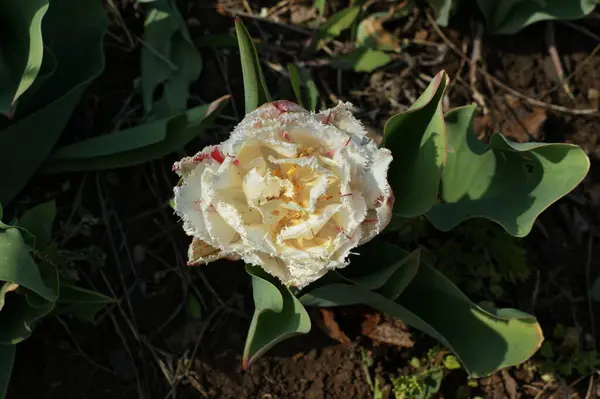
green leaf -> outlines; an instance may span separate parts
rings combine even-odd
[[[357,72],[371,72],[376,69],[386,65],[391,61],[391,57],[383,51],[375,50],[368,48],[359,48],[349,53],[330,59],[330,65],[343,69],[351,69]]]
[[[472,126],[475,107],[470,106],[457,109],[447,113],[445,117],[448,137],[448,157],[443,171],[441,185],[441,203],[434,206],[426,215],[427,219],[440,230],[447,231],[467,219],[481,217],[497,222],[510,234],[521,237],[529,233],[537,216],[551,204],[569,192],[581,182],[589,170],[589,159],[578,146],[567,144],[528,143],[522,144],[511,142],[498,133],[494,134],[488,146],[476,138]]]
[[[13,283],[32,291],[47,300],[52,302],[56,300],[56,293],[50,288],[45,285],[40,274],[38,267],[30,255],[31,248],[27,246],[19,229],[15,227],[11,227],[6,229],[0,229],[0,253],[3,255],[0,258],[0,281],[5,282]],[[0,310],[2,310],[4,304],[6,292],[0,291]]]
[[[240,19],[236,17],[235,22],[236,32],[238,40],[244,85],[245,101],[245,112],[249,113],[265,103],[272,101],[263,74],[260,64],[259,58],[251,37],[249,33]]]
[[[429,0],[429,2],[436,12],[437,18],[436,20],[439,25],[446,27],[448,26],[449,20],[458,0],[454,1],[455,0]]]
[[[572,0],[568,1],[560,0],[546,0],[542,1],[524,0],[505,0],[501,1],[493,0],[477,0],[477,4],[485,18],[486,22],[486,31],[490,33],[501,34],[512,34],[535,22],[546,20],[571,20],[581,18],[591,13],[594,9],[596,5],[596,0]]]
[[[397,318],[437,339],[454,352],[465,368],[473,376],[482,376],[501,368],[518,364],[532,356],[542,343],[543,337],[540,327],[534,317],[513,309],[485,310],[472,302],[451,282],[435,269],[422,262],[415,277],[395,300],[388,299],[379,293],[367,290],[360,286],[336,282],[322,285],[303,294],[300,298],[303,304],[311,306],[341,306],[359,304],[365,304]],[[399,247],[395,252],[403,253]]]
[[[101,45],[108,21],[102,2],[95,0],[64,0],[53,2],[43,20],[43,36],[48,39],[47,49],[54,57],[44,57],[44,59],[56,60],[56,70],[36,90],[30,89],[22,95],[12,123],[0,131],[1,144],[4,151],[0,160],[0,169],[12,172],[0,175],[0,203],[8,204],[25,185],[50,152],[67,123],[84,90],[89,84],[104,68],[104,57]]]
[[[326,0],[314,0],[313,7],[317,9],[318,12],[321,17],[324,15],[326,4]]]
[[[460,360],[469,374],[474,377],[486,375],[498,369],[522,363],[535,353],[543,341],[543,335],[540,327],[534,317],[514,309],[501,309],[486,311],[469,300],[457,287],[434,268],[426,264],[422,264],[416,277],[395,302],[388,301],[372,304],[375,308],[399,318],[405,322],[437,339],[453,351]]]
[[[60,280],[58,301],[56,303],[55,314],[66,314],[71,315],[85,322],[94,323],[97,313],[109,305],[117,303],[115,299],[93,291],[72,285]]]
[[[41,69],[43,54],[42,21],[49,7],[48,0],[33,0],[29,1],[13,0],[5,0],[0,7],[0,12],[2,24],[2,37],[0,37],[0,113],[9,114],[12,105],[33,83]]]
[[[51,241],[51,235],[52,225],[56,215],[56,206],[53,200],[38,205],[26,211],[18,221],[18,226],[22,227],[35,237],[35,249],[40,250],[44,249]]]
[[[446,134],[441,104],[448,80],[447,74],[443,71],[436,75],[425,91],[406,112],[397,114],[391,117],[385,125],[382,146],[391,150],[393,158],[388,175],[389,182],[396,198],[393,210],[394,217],[411,218],[424,214],[436,203],[439,183],[443,166],[446,156]]]
[[[298,104],[303,107],[305,107],[302,97],[301,80],[301,75],[299,70],[294,64],[290,63],[288,65],[288,69],[290,76],[290,83]]]
[[[355,6],[343,9],[332,15],[319,29],[313,42],[314,43],[313,47],[314,49],[316,44],[317,48],[323,40],[331,39],[337,37],[345,30],[351,27],[359,15],[361,10],[361,6]]]
[[[246,270],[252,277],[252,281],[255,310],[248,333],[243,356],[243,364],[244,370],[255,360],[273,346],[285,339],[296,335],[309,333],[311,326],[310,318],[300,302],[291,293],[288,288],[284,287],[275,279],[258,267],[247,265]]]
[[[0,324],[2,328],[0,332],[0,344],[16,344],[31,336],[33,325],[53,309],[58,291],[58,273],[56,268],[51,264],[43,262],[36,266],[32,259],[17,259],[11,257],[11,263],[0,264],[0,269],[4,269],[7,265],[11,268],[26,268],[30,271],[34,266],[38,269],[43,285],[43,291],[41,285],[34,290],[26,289],[25,284],[21,287],[9,288],[10,283],[6,282],[0,291],[4,305],[0,312]],[[18,229],[9,229],[5,231],[18,231]],[[31,280],[26,282],[30,284]],[[31,271],[31,275],[35,274]]]
[[[68,171],[78,171],[101,170],[126,167],[146,162],[163,157],[183,147],[209,127],[229,99],[229,96],[225,96],[211,103],[191,109],[178,116],[157,121],[125,130],[96,137],[57,149],[48,160],[45,170],[46,173],[56,173]]]
[[[288,69],[290,76],[291,87],[298,104],[312,111],[315,111],[317,106],[319,94],[318,90],[314,81],[310,75],[310,72],[306,70],[300,70],[292,63],[288,64]]]
[[[7,393],[11,375],[15,357],[16,351],[16,345],[0,345],[0,399],[4,399]]]
[[[409,253],[395,245],[382,241],[374,240],[358,248],[360,252],[359,256],[353,259],[348,267],[337,273],[340,277],[336,278],[333,271],[318,281],[321,285],[311,289],[300,297],[300,301],[305,305],[326,307],[335,306],[346,306],[358,304],[376,302],[388,299],[396,299],[417,274],[420,261],[420,249]]]
[[[350,265],[339,272],[342,276],[365,289],[370,290],[378,290],[390,285],[388,283],[396,283],[401,286],[406,286],[414,277],[418,269],[420,254],[420,250],[416,250],[409,254],[395,245],[379,240],[374,240],[363,245],[358,248],[359,254],[356,258],[353,258]],[[404,277],[403,279],[399,280],[400,277]]]
[[[166,117],[183,112],[187,107],[187,101],[189,97],[189,85],[198,79],[202,68],[202,58],[192,42],[184,20],[178,10],[174,1],[166,0],[154,1],[145,21],[143,46],[141,56],[141,89],[144,108],[148,114],[153,110],[157,117]],[[159,84],[164,84],[163,96],[153,107],[154,93]]]

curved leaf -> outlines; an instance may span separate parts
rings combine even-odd
[[[519,364],[531,357],[538,349],[543,341],[543,335],[539,325],[534,317],[514,309],[502,309],[487,311],[474,304],[451,282],[434,268],[426,264],[422,264],[416,277],[395,302],[389,301],[368,304],[401,319],[405,322],[437,339],[453,351],[461,361],[468,373],[475,377],[486,375],[498,369]]]
[[[115,299],[94,291],[75,286],[71,284],[61,281],[59,285],[59,295],[56,304],[55,313],[60,314],[66,314],[71,315],[85,322],[94,323],[96,318],[96,314],[108,305],[116,303]]]
[[[28,247],[23,239],[20,229],[13,227],[5,229],[0,229],[0,252],[2,255],[0,258],[0,281],[5,282],[12,283],[32,291],[47,300],[52,302],[56,300],[56,292],[45,285],[40,274],[38,267],[30,255],[31,248]],[[4,303],[4,294],[0,298],[0,310],[2,310]]]
[[[2,329],[0,329],[0,344],[15,344],[20,342],[27,338],[31,335],[33,324],[51,312],[54,307],[58,291],[58,273],[56,268],[48,263],[42,262],[38,265],[33,264],[38,270],[45,289],[44,291],[40,291],[38,286],[35,290],[24,290],[20,287],[15,287],[4,289],[11,283],[5,283],[2,289],[2,294],[6,294],[6,300],[4,306],[0,312],[0,325],[2,325]],[[14,267],[23,267],[27,265],[26,261],[22,259],[21,264],[10,264]]]
[[[382,146],[391,150],[393,158],[388,175],[389,180],[396,199],[393,210],[394,216],[407,218],[419,216],[427,212],[436,202],[439,183],[442,169],[446,156],[446,134],[441,104],[448,80],[447,74],[443,71],[436,75],[426,90],[411,107],[408,111],[393,116],[386,122]]]
[[[498,34],[512,34],[533,23],[544,20],[552,20],[556,19],[565,20],[569,20],[581,18],[593,11],[597,3],[596,0],[546,0],[542,1],[522,0],[477,0],[478,6],[485,18],[486,22],[486,31]]]
[[[320,280],[323,284],[308,290],[299,299],[304,305],[325,307],[338,306],[346,306],[397,298],[417,274],[420,262],[420,249],[408,253],[395,245],[382,241],[374,240],[358,248],[360,252],[359,257],[353,259],[350,265],[339,272],[331,272]]]
[[[448,136],[448,157],[442,174],[441,191],[441,203],[434,206],[425,216],[438,229],[448,231],[463,221],[475,217],[482,217],[497,222],[510,234],[521,237],[529,233],[537,216],[551,204],[569,192],[583,180],[589,169],[589,160],[585,154],[578,146],[567,144],[528,143],[522,144],[511,142],[498,133],[492,136],[489,145],[480,142],[475,136],[472,129],[472,123],[475,107],[468,106],[448,112],[445,117]]]
[[[0,168],[11,172],[0,175],[0,202],[6,204],[22,189],[50,152],[67,123],[85,88],[104,68],[104,57],[101,45],[108,21],[102,2],[95,0],[64,0],[53,2],[43,20],[43,36],[51,39],[48,44],[48,50],[55,56],[57,68],[30,96],[31,89],[22,95],[12,124],[0,131],[4,151],[0,160]]]
[[[376,69],[385,66],[392,60],[389,55],[382,51],[372,49],[364,47],[352,51],[346,54],[340,55],[330,59],[330,64],[335,67],[343,69],[351,69],[357,72],[371,72]]]
[[[0,22],[2,26],[2,36],[0,40],[0,113],[9,114],[12,105],[33,83],[41,69],[43,54],[42,21],[49,7],[48,0],[23,1],[19,0],[5,0],[0,6]]]
[[[56,215],[56,206],[53,200],[38,205],[26,211],[18,221],[18,226],[27,230],[35,239],[35,249],[40,250],[46,247],[51,241],[51,233],[52,225]]]
[[[16,345],[0,345],[0,398],[5,399],[8,388],[16,352]]]
[[[236,17],[235,22],[236,32],[238,40],[244,85],[245,103],[245,112],[249,113],[263,104],[272,101],[265,81],[256,49],[249,33],[240,19]]]
[[[141,56],[141,89],[144,108],[147,113],[154,111],[155,115],[162,118],[183,112],[187,107],[187,101],[189,97],[189,87],[191,83],[198,79],[202,68],[202,57],[192,42],[184,20],[178,10],[174,1],[170,0],[160,0],[152,3],[152,7],[149,11],[144,24],[144,38]],[[162,96],[153,106],[154,92],[160,83],[165,84]]]
[[[357,285],[369,290],[375,290],[380,289],[392,282],[397,282],[403,285],[408,284],[416,273],[419,264],[420,250],[418,249],[409,254],[409,253],[395,245],[379,240],[373,240],[357,248],[359,253],[358,257],[353,258],[350,265],[338,272],[345,278]],[[397,281],[396,275],[407,277],[401,281]]]
[[[327,21],[327,22],[320,26],[314,39],[312,47],[314,50],[319,46],[321,41],[337,37],[345,30],[351,27],[354,22],[359,15],[361,10],[361,6],[353,6],[341,10],[332,15]]]
[[[259,267],[247,265],[246,270],[252,277],[252,281],[255,309],[246,341],[243,358],[243,368],[245,369],[256,359],[277,343],[285,339],[296,335],[309,333],[311,326],[310,318],[302,305],[295,296],[291,294],[288,288],[281,286],[274,278],[270,276]]]
[[[68,171],[82,171],[111,169],[131,166],[163,157],[183,147],[209,127],[231,96],[225,96],[211,103],[191,109],[180,115],[138,126],[122,131],[99,136],[58,149],[49,157],[44,173],[56,173]]]

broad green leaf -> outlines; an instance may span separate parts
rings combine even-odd
[[[2,325],[2,329],[0,329],[0,344],[15,344],[20,342],[27,338],[31,335],[33,325],[49,313],[53,309],[58,291],[58,274],[57,270],[53,265],[43,262],[36,266],[45,288],[49,293],[43,292],[43,294],[51,295],[51,299],[42,295],[37,291],[26,291],[19,287],[15,290],[8,290],[11,292],[5,292],[4,299],[4,306],[0,312],[0,325]],[[21,267],[27,266],[23,260]]]
[[[436,75],[425,91],[411,107],[408,111],[394,115],[386,122],[382,146],[391,150],[393,158],[388,175],[389,181],[396,199],[393,210],[394,218],[409,218],[425,214],[437,201],[438,188],[442,170],[446,156],[446,134],[442,109],[442,101],[448,80],[447,74],[443,71]]]
[[[0,398],[3,399],[5,398],[7,393],[11,375],[15,357],[16,351],[16,345],[0,345]]]
[[[353,284],[345,283],[332,283],[330,284],[322,285],[310,290],[299,297],[300,302],[305,306],[322,307],[331,307],[378,303],[387,299],[378,293]]]
[[[352,258],[350,265],[339,272],[343,277],[351,281],[355,284],[367,290],[378,290],[392,282],[396,282],[405,287],[415,275],[418,269],[420,250],[416,250],[409,254],[395,245],[379,240],[372,240],[372,241],[357,248],[359,255]],[[395,275],[407,277],[405,281],[396,281]]]
[[[56,294],[51,288],[46,286],[43,281],[37,266],[30,254],[31,248],[27,246],[22,236],[20,229],[16,228],[9,228],[2,230],[0,228],[0,252],[2,255],[0,258],[0,282],[9,282],[32,291],[47,300],[52,302],[56,300]],[[5,295],[0,295],[0,311],[5,303]]]
[[[296,335],[309,333],[311,326],[310,319],[305,309],[295,296],[291,294],[288,288],[284,287],[275,279],[258,267],[247,265],[246,270],[252,277],[252,281],[255,309],[244,348],[243,363],[244,370],[256,359],[277,343],[285,339]]]
[[[415,276],[418,271],[420,260],[420,249],[409,253],[395,245],[379,240],[374,240],[358,248],[359,255],[352,259],[350,265],[338,272],[331,272],[319,280],[304,294],[299,298],[303,304],[311,306],[345,306],[397,298]]]
[[[569,192],[581,182],[589,170],[589,159],[578,146],[567,144],[528,143],[522,144],[511,142],[498,133],[492,136],[488,146],[476,138],[472,128],[472,124],[475,108],[470,106],[457,109],[447,113],[445,118],[448,138],[448,157],[443,171],[441,183],[441,202],[433,207],[426,215],[427,219],[440,230],[447,231],[467,219],[481,217],[497,222],[510,234],[521,237],[529,233],[537,216],[551,204]]]
[[[4,0],[0,6],[0,22],[2,26],[2,34],[0,38],[0,113],[9,114],[12,105],[33,83],[41,68],[43,55],[42,21],[49,7],[48,0]]]
[[[290,76],[290,83],[298,104],[303,107],[305,107],[302,97],[302,91],[301,86],[302,84],[301,79],[301,75],[299,70],[294,64],[290,63],[288,65],[288,69]]]
[[[376,69],[386,65],[391,61],[391,57],[383,51],[375,50],[368,48],[359,48],[349,53],[330,59],[330,65],[343,69],[351,69],[357,72],[371,72]]]
[[[236,17],[235,22],[236,32],[238,40],[244,85],[245,103],[245,112],[249,113],[265,103],[272,101],[265,81],[257,52],[249,33],[240,19]]]
[[[40,250],[44,249],[51,241],[51,233],[52,225],[56,215],[56,206],[53,200],[38,205],[26,211],[18,221],[18,226],[25,229],[35,237],[35,249]]]
[[[370,305],[405,322],[437,339],[454,352],[461,361],[468,373],[475,377],[484,376],[498,369],[519,364],[531,357],[541,345],[543,338],[542,330],[534,317],[514,309],[500,309],[487,311],[471,302],[456,286],[430,265],[422,264],[416,277],[395,302],[389,301],[375,303]]]
[[[505,0],[501,1],[493,0],[477,0],[477,4],[485,18],[486,22],[486,31],[490,33],[501,34],[512,34],[535,22],[546,20],[570,20],[582,18],[593,11],[597,3],[595,0],[545,0],[541,1],[527,0]]]
[[[230,96],[225,96],[211,103],[191,109],[178,116],[150,123],[121,131],[100,136],[81,142],[57,149],[48,160],[45,170],[46,173],[56,173],[70,171],[102,170],[126,167],[158,159],[183,147],[203,132],[217,116],[228,100]]]
[[[167,0],[160,0],[152,3],[144,24],[144,36],[141,57],[141,89],[144,108],[148,114],[153,110],[157,117],[167,117],[184,111],[187,107],[187,101],[189,97],[189,87],[191,83],[198,79],[202,68],[202,58],[192,42],[184,20],[176,7],[175,1]],[[155,90],[160,84],[164,84],[162,97],[158,100],[157,104],[153,106]]]
[[[319,29],[316,35],[313,43],[315,43],[317,47],[321,41],[337,37],[345,30],[351,27],[359,15],[361,10],[361,6],[353,6],[341,10],[331,16]]]
[[[115,299],[93,291],[72,285],[60,280],[59,289],[59,295],[56,303],[55,314],[67,314],[76,317],[82,321],[91,323],[95,323],[96,314],[107,306],[116,303]]]
[[[532,356],[542,343],[543,337],[540,327],[534,317],[513,309],[503,309],[486,311],[472,302],[451,282],[435,269],[422,262],[415,277],[399,283],[410,282],[395,300],[388,299],[379,292],[370,291],[357,285],[338,282],[322,285],[303,294],[300,299],[304,305],[326,307],[365,304],[397,318],[437,339],[455,353],[471,376],[483,376],[498,369],[518,364]],[[394,252],[408,254],[399,248]]]
[[[0,160],[0,169],[11,172],[0,175],[0,202],[6,204],[22,189],[50,152],[67,123],[84,90],[89,84],[104,68],[104,57],[101,44],[107,25],[106,11],[99,0],[63,0],[53,2],[44,19],[42,29],[43,36],[48,39],[47,48],[56,61],[56,69],[31,96],[27,90],[22,95],[12,123],[0,131],[0,140],[4,151]]]

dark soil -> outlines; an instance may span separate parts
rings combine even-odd
[[[83,252],[95,247],[107,255],[104,266],[85,260],[74,261],[82,283],[119,298],[119,304],[101,314],[96,326],[68,319],[44,321],[31,338],[20,344],[8,398],[243,398],[371,398],[373,390],[368,383],[359,346],[340,345],[315,327],[312,333],[280,344],[246,371],[241,369],[241,355],[253,306],[249,280],[240,263],[218,262],[195,270],[184,267],[187,240],[166,203],[176,180],[169,167],[176,156],[156,163],[114,172],[61,177],[51,183],[62,190],[45,191],[49,183],[36,179],[26,193],[33,200],[55,195],[59,208],[60,235],[89,215],[99,220],[89,228],[89,234],[76,234],[67,247]],[[578,189],[545,212],[526,242],[533,271],[529,280],[514,287],[503,305],[518,308],[536,314],[548,336],[557,323],[579,327],[586,334],[595,333],[593,322],[600,319],[596,304],[589,308],[586,293],[598,271],[595,265],[600,257],[597,228],[600,216],[599,116],[579,116],[535,106],[486,81],[480,73],[477,84],[490,113],[478,119],[481,138],[500,130],[516,140],[565,141],[581,145],[593,160],[591,173]],[[593,90],[600,91],[600,55],[589,56],[599,43],[563,24],[556,25],[556,42],[574,96],[572,101],[558,85],[544,39],[544,24],[537,24],[514,36],[482,38],[483,68],[511,88],[539,100],[572,109],[593,108],[599,106]],[[406,50],[412,66],[400,60],[370,75],[336,71],[327,67],[315,67],[316,81],[323,93],[329,90],[364,109],[360,117],[375,130],[380,129],[390,113],[400,110],[389,105],[389,95],[405,107],[423,89],[417,84],[419,74],[430,76],[444,68],[453,80],[449,96],[451,107],[472,103],[467,64],[450,49],[437,65],[424,65],[419,56],[426,49],[416,46]],[[63,140],[68,141],[136,124],[140,111],[129,105],[127,117],[120,114],[127,101],[141,104],[132,82],[138,75],[139,48],[126,49],[107,38],[107,70],[84,97]],[[190,152],[224,138],[243,110],[242,80],[237,53],[232,49],[219,50],[203,49],[204,67],[194,101],[205,101],[233,93],[236,107],[228,106],[217,128],[190,146]],[[523,368],[506,370],[480,382],[478,393],[491,398],[538,397],[570,397],[567,391],[583,399],[588,391],[588,379],[546,384]],[[247,25],[277,50],[265,46],[263,58],[284,63],[307,56],[302,53],[307,36],[285,27],[255,20]],[[233,22],[229,14],[240,5],[234,1],[217,9],[202,4],[191,6],[188,14],[192,35],[232,32]],[[409,352],[378,348],[372,352],[381,377],[392,376],[405,368]],[[408,39],[425,32],[428,42],[445,43],[420,12],[413,27],[401,33]],[[470,52],[472,39],[462,20],[443,31],[460,50],[464,42]],[[442,391],[451,399],[465,380],[463,374],[444,380]],[[140,21],[131,7],[122,10],[133,34],[140,34]],[[579,26],[600,33],[600,20],[596,17],[575,23]],[[187,309],[190,296],[201,305],[201,315],[192,315]],[[273,87],[281,87],[282,78],[268,69],[267,78]],[[380,89],[381,82],[388,83],[385,97]],[[418,335],[418,342],[432,343]]]

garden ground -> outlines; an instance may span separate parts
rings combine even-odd
[[[427,8],[413,8],[406,18],[386,28],[403,41],[403,51],[393,55],[393,62],[369,74],[335,68],[327,63],[322,52],[317,57],[303,52],[312,31],[305,25],[318,18],[310,1],[252,2],[226,0],[191,2],[183,9],[193,38],[233,32],[233,15],[241,15],[253,36],[261,39],[260,55],[270,88],[286,87],[286,64],[291,61],[309,68],[327,106],[340,99],[355,104],[358,116],[376,135],[390,115],[408,108],[436,72],[445,69],[451,78],[447,108],[478,102],[487,111],[477,116],[476,131],[483,140],[497,130],[518,141],[570,142],[581,145],[593,161],[590,174],[576,190],[544,212],[527,239],[511,239],[491,224],[469,223],[452,234],[437,233],[422,220],[388,237],[407,246],[424,245],[442,269],[476,301],[493,301],[497,306],[517,308],[538,316],[548,342],[534,358],[522,366],[505,370],[473,383],[462,370],[445,369],[440,392],[435,396],[509,398],[587,398],[600,396],[599,356],[595,353],[600,306],[587,294],[599,273],[600,243],[597,226],[600,216],[600,134],[600,36],[600,16],[598,12],[579,22],[553,24],[555,47],[568,79],[569,93],[560,85],[549,48],[548,23],[538,23],[513,36],[480,36],[469,12],[463,13],[446,28],[438,27]],[[64,318],[47,319],[19,348],[8,398],[341,398],[385,398],[429,377],[441,358],[433,340],[365,309],[346,309],[312,314],[319,323],[309,335],[284,342],[243,372],[241,354],[253,307],[249,279],[240,263],[222,261],[200,268],[185,267],[187,240],[168,204],[176,178],[169,167],[179,154],[158,162],[116,171],[34,179],[23,196],[35,202],[56,197],[59,213],[55,226],[63,254],[71,261],[72,269],[63,272],[77,276],[83,284],[120,299],[118,304],[101,314],[95,326]],[[109,6],[112,24],[106,39],[107,64],[105,72],[90,88],[75,113],[64,140],[100,134],[133,124],[143,113],[136,88],[143,17],[129,1]],[[204,69],[194,88],[194,102],[206,102],[231,93],[234,99],[218,119],[218,125],[188,147],[191,152],[223,139],[243,114],[242,75],[235,46],[210,47],[203,45]],[[332,43],[329,50],[335,55],[351,46],[350,37],[342,36]],[[474,50],[480,48],[482,59],[471,68]],[[386,1],[372,1],[371,9],[386,8]]]

